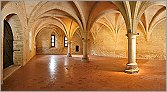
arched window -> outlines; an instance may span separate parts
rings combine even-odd
[[[64,38],[64,47],[68,47],[68,40],[66,36]]]
[[[76,45],[76,52],[79,52],[79,47],[80,46]]]
[[[51,47],[55,47],[55,34],[52,33],[51,36]]]

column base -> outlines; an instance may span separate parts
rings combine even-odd
[[[84,63],[85,63],[89,62],[89,58],[87,57],[82,57],[81,61]]]
[[[67,57],[71,57],[73,56],[69,53],[68,52]]]
[[[125,73],[132,74],[138,73],[139,71],[139,69],[137,63],[133,64],[127,64],[126,66]]]

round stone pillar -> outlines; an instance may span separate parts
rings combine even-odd
[[[67,57],[72,57],[71,52],[71,47],[72,41],[69,41],[68,44],[68,48]]]
[[[88,62],[89,60],[89,58],[87,52],[87,40],[83,38],[83,53],[82,62]]]
[[[128,41],[128,62],[126,66],[125,73],[133,74],[134,73],[138,73],[139,71],[138,64],[137,66],[136,59],[136,36],[139,34],[133,34],[129,33],[128,35],[127,33]]]

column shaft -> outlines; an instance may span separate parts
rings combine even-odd
[[[139,69],[138,70],[138,66],[136,62],[136,36],[138,35],[134,34],[130,34],[126,35],[128,36],[128,62],[126,66],[125,72],[128,73],[133,74],[134,73],[138,73]]]
[[[83,54],[82,61],[84,62],[88,62],[89,59],[87,51],[87,40],[85,39],[83,39]]]
[[[68,48],[67,57],[72,57],[71,52],[71,41],[69,41],[68,44]]]
[[[128,63],[136,63],[136,35],[129,35],[128,38]]]

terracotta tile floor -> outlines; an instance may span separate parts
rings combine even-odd
[[[8,77],[14,72],[22,66],[12,65],[4,69],[3,70],[3,79],[6,79]]]
[[[73,55],[73,57],[72,58],[68,58],[67,59],[65,55],[37,55],[31,59],[25,66],[20,68],[4,81],[4,83],[2,86],[2,90],[16,90],[14,91],[23,90],[27,90],[31,91],[40,90],[75,90],[111,90],[109,91],[116,90],[141,90],[139,91],[148,90],[155,90],[153,91],[160,90],[166,90],[166,61],[164,60],[137,60],[138,65],[139,63],[140,72],[137,74],[127,74],[123,72],[126,64],[127,63],[127,59],[122,59],[106,57],[92,56],[90,56],[90,61],[92,62],[86,63],[82,63],[81,60],[81,56],[77,55]]]

